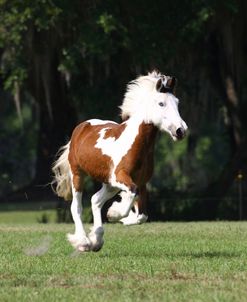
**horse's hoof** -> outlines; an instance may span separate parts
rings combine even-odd
[[[135,225],[142,224],[146,222],[148,218],[149,217],[144,214],[139,214],[138,216],[135,212],[131,211],[128,216],[120,220],[123,224],[124,225]]]
[[[94,252],[98,252],[102,247],[104,243],[103,237],[104,231],[102,227],[98,227],[96,230],[92,229],[88,236],[89,239],[91,244],[91,250]]]
[[[102,239],[102,242],[98,244],[94,245],[91,246],[91,251],[96,252],[100,251],[103,246],[104,242]]]
[[[80,252],[87,252],[91,250],[91,244],[90,240],[86,237],[79,238],[74,234],[67,234],[67,238],[68,240],[75,249]]]

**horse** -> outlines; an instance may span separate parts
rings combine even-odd
[[[119,194],[121,202],[114,201],[108,210],[107,215],[109,221],[118,221],[128,216],[137,199],[140,198],[139,209],[146,198],[147,193],[146,186],[152,175],[155,141],[158,131],[167,132],[175,142],[185,137],[188,127],[179,114],[178,107],[179,100],[174,93],[176,78],[164,75],[157,71],[153,71],[145,75],[140,76],[128,83],[125,95],[120,109],[123,122],[119,123],[110,120],[90,119],[79,124],[73,131],[70,141],[62,147],[52,167],[54,176],[53,183],[56,194],[66,200],[72,200],[71,207],[71,212],[75,227],[74,233],[67,235],[68,240],[75,249],[80,252],[93,251],[99,251],[104,243],[104,231],[101,214],[101,210],[106,201]],[[86,234],[81,217],[82,211],[82,203],[83,183],[86,175],[102,183],[102,188],[91,197],[91,206],[93,217],[93,225],[88,235]]]

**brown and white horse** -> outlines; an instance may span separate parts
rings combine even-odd
[[[80,124],[74,129],[70,142],[61,148],[60,156],[53,165],[54,180],[57,195],[67,200],[72,199],[71,211],[75,226],[75,234],[68,234],[68,240],[78,251],[99,251],[103,245],[103,229],[101,213],[101,209],[105,202],[119,193],[121,199],[120,203],[115,201],[109,209],[107,215],[110,221],[118,221],[127,216],[133,206],[136,199],[140,195],[139,211],[146,210],[140,208],[143,202],[145,205],[146,193],[146,184],[151,177],[153,170],[153,158],[155,139],[158,130],[167,132],[174,141],[182,139],[185,135],[187,129],[187,125],[180,116],[178,109],[178,99],[174,96],[173,91],[176,82],[175,78],[163,75],[158,72],[154,71],[145,76],[141,76],[128,84],[127,89],[122,105],[120,106],[123,122],[119,124],[112,121],[94,119],[88,120]],[[94,224],[90,233],[87,235],[84,229],[81,217],[82,209],[81,203],[84,178],[87,174],[103,184],[101,189],[92,196],[91,201]],[[138,219],[147,219],[141,215]]]

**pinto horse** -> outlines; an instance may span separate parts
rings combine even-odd
[[[120,202],[113,202],[112,206],[108,209],[107,216],[110,221],[118,221],[127,216],[138,197],[143,201],[146,197],[146,184],[151,177],[153,170],[153,160],[155,140],[156,135],[159,130],[167,132],[174,141],[182,139],[186,135],[187,126],[181,117],[178,110],[178,99],[173,94],[176,78],[163,75],[156,70],[144,76],[141,76],[128,84],[122,105],[120,106],[123,122],[119,124],[112,121],[93,119],[83,122],[76,127],[68,144],[62,147],[59,155],[53,166],[55,188],[57,195],[67,200],[72,199],[71,210],[72,216],[75,226],[75,234],[68,234],[68,241],[79,251],[99,251],[102,247],[104,242],[103,237],[104,231],[102,223],[101,209],[105,202],[118,194],[122,197]],[[102,184],[102,188],[92,196],[91,203],[94,223],[90,233],[87,235],[84,229],[81,217],[82,209],[81,203],[84,179],[87,174]],[[140,211],[142,202],[138,202]]]

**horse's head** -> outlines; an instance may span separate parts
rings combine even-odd
[[[169,133],[173,140],[179,140],[184,138],[188,128],[185,122],[181,117],[178,110],[178,106],[179,102],[178,98],[174,94],[174,90],[176,83],[176,79],[173,77],[165,76],[161,75],[157,80],[153,94],[153,103],[152,107],[153,113],[151,114],[153,123],[162,131]]]
[[[146,123],[152,123],[162,131],[169,133],[173,140],[178,140],[184,138],[188,127],[181,117],[178,110],[178,100],[174,94],[174,90],[176,82],[176,78],[163,75],[156,71],[154,71],[145,76],[141,76],[129,83],[122,105],[120,106],[122,119],[125,120],[131,117],[143,120]]]

